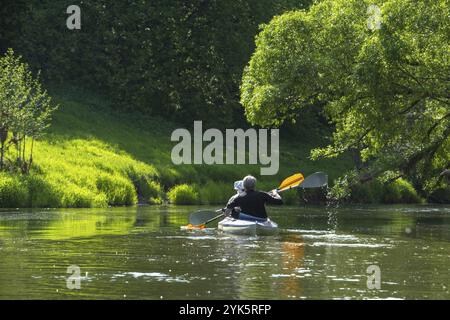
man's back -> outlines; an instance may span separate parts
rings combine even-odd
[[[241,207],[241,212],[250,215],[261,218],[267,218],[267,214],[265,208],[265,204],[281,205],[284,202],[279,198],[277,198],[265,192],[257,191],[246,191],[245,195],[240,196],[230,199],[230,201],[227,205],[227,208],[232,209],[235,207]]]

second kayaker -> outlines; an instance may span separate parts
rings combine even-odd
[[[234,218],[246,220],[253,217],[266,220],[268,216],[265,207],[266,204],[281,205],[283,202],[279,194],[275,190],[269,193],[256,190],[256,178],[250,175],[244,177],[243,182],[244,192],[236,195],[230,199],[226,207],[225,214],[230,215]],[[245,217],[249,215],[252,217]]]

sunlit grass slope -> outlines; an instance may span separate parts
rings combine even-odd
[[[275,188],[283,178],[295,172],[301,172],[306,175],[318,171],[326,171],[332,179],[349,167],[348,159],[332,160],[313,162],[308,159],[309,151],[318,142],[306,135],[304,141],[290,140],[288,136],[282,136],[280,159],[280,172],[275,176],[259,176],[260,165],[186,165],[176,166],[172,164],[170,154],[174,143],[170,141],[171,132],[180,126],[158,118],[143,117],[139,114],[118,112],[111,108],[105,98],[89,94],[83,91],[65,88],[52,90],[51,94],[60,107],[54,115],[52,123],[45,136],[36,143],[32,171],[29,176],[19,176],[8,173],[0,173],[0,207],[102,207],[110,205],[130,205],[138,203],[160,203],[166,200],[168,193],[174,199],[184,199],[184,203],[224,203],[233,193],[233,181],[241,178],[250,172],[259,178],[261,190]],[[189,195],[176,196],[177,189],[186,194],[187,188],[176,187],[184,184],[189,185]],[[293,199],[293,194],[286,194],[287,199]]]

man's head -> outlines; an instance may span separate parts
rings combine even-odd
[[[246,175],[248,176],[244,177],[243,182],[244,188],[246,191],[255,190],[256,182],[256,178],[250,175]]]

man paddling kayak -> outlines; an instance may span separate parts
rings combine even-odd
[[[275,191],[269,193],[258,191],[256,189],[256,178],[252,176],[248,175],[243,180],[244,193],[239,193],[231,198],[226,206],[225,215],[231,216],[236,219],[247,219],[252,217],[245,217],[249,215],[256,218],[267,220],[267,213],[265,209],[265,205],[268,204],[281,205],[283,202],[279,194]]]

